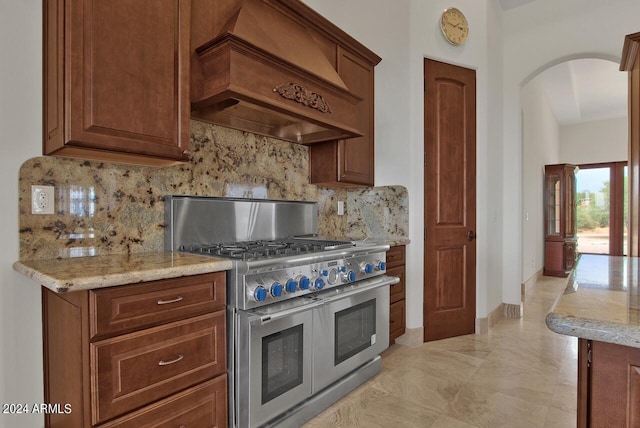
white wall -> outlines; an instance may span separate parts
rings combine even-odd
[[[628,157],[628,119],[626,116],[618,118],[588,122],[581,124],[560,126],[560,163],[584,164],[605,162],[626,161]]]
[[[33,0],[0,2],[0,48],[3,58],[0,68],[0,134],[3,138],[0,160],[0,193],[2,200],[0,211],[0,234],[2,241],[0,248],[0,403],[28,403],[35,404],[43,402],[43,383],[40,288],[36,283],[13,271],[12,264],[18,257],[18,171],[24,160],[42,154],[42,91],[41,87],[42,57],[42,2]],[[40,415],[10,415],[0,414],[0,427],[38,427],[44,425]]]
[[[543,195],[544,165],[559,163],[560,153],[560,127],[555,117],[551,106],[538,80],[534,79],[524,86],[521,92],[521,99],[523,126],[522,186],[523,190],[522,195],[523,218],[522,227],[522,281],[524,282],[544,267],[544,228]]]
[[[503,210],[504,214],[503,233],[503,301],[507,303],[520,303],[520,284],[523,279],[521,250],[522,244],[521,232],[523,215],[522,206],[522,144],[520,110],[520,88],[541,71],[566,60],[580,58],[601,58],[619,62],[624,36],[639,31],[638,17],[640,13],[640,3],[636,0],[612,0],[605,2],[594,0],[537,0],[504,13],[505,30],[504,34],[503,131],[503,174],[505,178],[503,186]]]
[[[502,202],[499,185],[502,181],[501,166],[501,86],[502,64],[501,39],[501,12],[495,0],[459,0],[452,3],[447,0],[422,1],[418,0],[405,0],[393,2],[385,0],[304,0],[307,4],[335,23],[383,58],[376,70],[375,102],[376,120],[376,185],[400,184],[408,188],[410,205],[409,224],[411,243],[407,249],[407,328],[422,327],[423,269],[423,126],[423,58],[429,58],[475,69],[477,81],[477,232],[477,317],[483,317],[501,303],[501,231]],[[464,46],[453,47],[443,38],[439,25],[439,18],[443,10],[454,5],[465,13],[470,25],[469,39]]]

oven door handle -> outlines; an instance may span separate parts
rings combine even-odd
[[[401,278],[384,275],[352,284],[351,287],[335,290],[335,294],[332,294],[326,297],[324,296],[318,298],[321,299],[323,305],[351,296],[369,291],[382,287],[398,283]]]
[[[277,312],[271,314],[265,315],[254,313],[249,319],[250,325],[259,325],[274,321],[297,314],[303,312],[308,311],[325,303],[321,300],[315,300],[308,303],[298,306],[293,307]]]

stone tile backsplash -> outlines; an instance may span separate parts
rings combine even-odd
[[[19,184],[19,218],[20,260],[162,251],[164,230],[164,196],[168,194],[247,197],[317,201],[319,208],[319,233],[326,236],[376,237],[408,237],[408,195],[403,186],[348,189],[327,188],[308,184],[308,147],[195,121],[191,121],[191,151],[194,157],[190,163],[163,168],[145,167],[57,157],[38,157],[27,160],[20,169]],[[55,185],[55,215],[31,215],[31,188],[32,184]],[[344,217],[336,215],[338,200],[346,201]]]

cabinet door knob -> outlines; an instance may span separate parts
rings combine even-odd
[[[476,235],[474,231],[470,230],[469,230],[467,234],[467,237],[468,241],[474,241],[472,240],[476,239]]]

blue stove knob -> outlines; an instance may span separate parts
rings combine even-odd
[[[299,285],[300,289],[305,290],[306,290],[309,288],[310,282],[309,278],[305,276],[301,276],[298,280]]]
[[[325,281],[321,278],[319,277],[315,279],[314,284],[314,288],[317,290],[321,290],[325,285]]]
[[[286,282],[285,287],[286,292],[289,293],[293,293],[296,291],[297,287],[297,282],[293,279],[289,278]]]
[[[262,302],[266,300],[267,296],[267,291],[264,287],[260,286],[259,286],[254,289],[253,294],[254,299],[258,302]]]
[[[281,296],[283,291],[283,287],[279,282],[275,282],[271,285],[270,290],[270,292],[271,296],[276,297],[276,298]]]
[[[376,270],[381,271],[385,271],[386,269],[386,262],[382,261],[378,261],[375,267]]]
[[[350,283],[350,282],[354,282],[356,279],[356,274],[354,271],[350,270],[345,274],[342,275],[343,280]]]
[[[363,263],[361,266],[361,270],[366,274],[370,274],[373,273],[373,265],[369,263]]]

